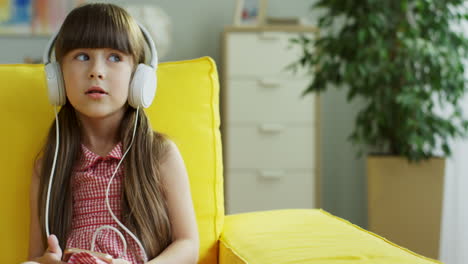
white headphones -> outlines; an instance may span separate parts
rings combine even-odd
[[[130,84],[129,90],[128,103],[135,108],[141,107],[146,108],[150,106],[155,96],[157,85],[157,79],[156,72],[158,64],[157,50],[156,50],[155,45],[148,31],[139,23],[138,24],[151,51],[151,60],[150,65],[140,63],[136,69]],[[43,56],[43,62],[45,65],[45,71],[48,87],[49,102],[53,105],[62,106],[66,103],[66,94],[62,72],[59,63],[55,61],[51,62],[52,49],[57,37],[58,33],[57,31],[49,41]]]

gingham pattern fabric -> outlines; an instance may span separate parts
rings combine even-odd
[[[88,253],[84,252],[80,252],[80,253],[73,254],[70,258],[67,263],[92,264],[109,264],[95,257]]]
[[[91,250],[91,243],[93,235],[97,228],[104,225],[109,225],[115,227],[123,234],[126,239],[128,249],[125,255],[123,251],[123,244],[119,235],[114,231],[110,229],[104,229],[99,232],[97,236],[94,251],[98,252],[107,253],[115,258],[119,258],[127,260],[133,264],[142,263],[141,251],[136,243],[126,232],[122,230],[114,220],[108,211],[105,202],[105,193],[110,180],[122,156],[122,144],[120,141],[105,158],[94,153],[82,144],[81,147],[82,153],[81,158],[74,167],[72,176],[73,206],[73,211],[72,230],[66,244],[66,248],[75,248]],[[120,203],[120,195],[123,172],[123,165],[122,163],[112,182],[109,194],[109,202],[113,212],[119,220],[121,220]],[[70,257],[67,263],[76,264],[104,264],[104,262],[87,253],[77,253]]]

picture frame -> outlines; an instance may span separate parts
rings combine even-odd
[[[236,0],[236,4],[235,9],[233,23],[236,26],[260,26],[265,24],[265,20],[267,5],[267,0]]]

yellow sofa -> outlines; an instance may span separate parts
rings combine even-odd
[[[212,59],[205,57],[199,59],[161,64],[158,70],[159,86],[154,104],[146,111],[150,117],[153,128],[169,135],[180,148],[188,170],[200,236],[199,263],[207,264],[224,263],[236,264],[319,263],[329,264],[348,263],[399,263],[417,263],[426,264],[439,262],[420,256],[319,209],[300,209],[280,210],[230,215],[224,216],[223,175],[219,107],[219,85],[216,65]],[[0,65],[1,94],[0,99],[0,163],[1,167],[0,198],[0,263],[17,263],[26,260],[28,245],[29,202],[28,197],[30,178],[34,158],[54,117],[52,107],[48,103],[42,65]]]

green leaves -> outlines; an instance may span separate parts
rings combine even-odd
[[[359,1],[347,0],[320,0],[313,6],[328,9],[325,15],[318,20],[322,33],[314,40],[301,35],[290,44],[302,46],[302,54],[293,65],[308,69],[312,80],[303,94],[325,91],[329,87],[346,87],[349,102],[357,97],[363,98],[366,103],[356,119],[355,129],[349,138],[352,142],[361,145],[363,150],[368,146],[376,147],[394,155],[404,155],[408,160],[415,161],[429,158],[434,155],[436,149],[442,149],[447,156],[451,153],[448,142],[455,137],[465,136],[468,131],[468,121],[464,119],[458,101],[467,91],[467,83],[463,61],[468,58],[468,38],[454,30],[456,24],[461,21],[468,22],[467,10],[463,6],[464,0],[396,0],[388,1],[366,0]],[[435,103],[453,110],[453,114],[443,117],[434,114]]]

